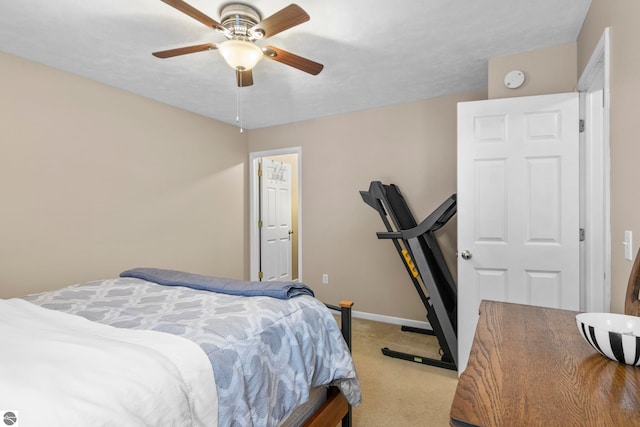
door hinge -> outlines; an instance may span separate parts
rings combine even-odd
[[[584,228],[580,228],[579,233],[579,240],[581,241],[585,241],[585,230]]]
[[[261,281],[263,277],[263,273],[261,270],[258,274],[259,281],[260,279]]]
[[[585,121],[584,119],[580,119],[579,122],[579,132],[581,133],[585,131]]]
[[[262,228],[263,224],[262,220],[259,220],[258,223],[258,228]]]

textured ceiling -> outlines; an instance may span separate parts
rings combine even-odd
[[[269,44],[324,64],[325,68],[319,75],[313,76],[274,61],[262,60],[253,71],[254,86],[237,89],[234,73],[215,50],[166,59],[154,58],[150,52],[203,43],[224,41],[224,37],[159,0],[1,0],[0,5],[0,50],[227,123],[236,125],[236,106],[240,98],[243,128],[251,129],[435,97],[486,87],[488,58],[576,41],[591,0],[410,0],[394,1],[372,0],[299,0],[298,4],[311,16],[311,20],[258,43],[263,46]],[[213,0],[185,0],[215,20],[219,20],[220,7],[228,2]],[[266,18],[290,3],[282,0],[247,0]]]

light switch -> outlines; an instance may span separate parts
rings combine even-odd
[[[625,231],[624,234],[624,241],[623,243],[624,247],[625,259],[629,260],[633,260],[633,248],[632,231]]]

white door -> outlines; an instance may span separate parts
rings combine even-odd
[[[575,310],[579,309],[580,300],[579,263],[579,93],[569,93],[462,103],[458,105],[458,336],[459,373],[465,370],[477,322],[479,303],[483,299]]]
[[[260,232],[261,262],[262,280],[273,281],[273,280],[286,281],[291,281],[291,250],[292,246],[291,239],[292,230],[291,219],[291,164],[264,158],[261,162],[262,173],[260,180],[260,217],[262,226]]]

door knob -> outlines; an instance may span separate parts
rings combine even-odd
[[[461,256],[464,260],[468,260],[472,258],[472,254],[468,250],[464,250],[461,252]]]

